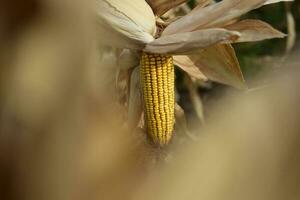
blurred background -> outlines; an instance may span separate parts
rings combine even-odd
[[[265,199],[300,199],[300,132],[299,121],[300,117],[299,64],[299,34],[300,1],[270,5],[251,12],[243,17],[262,19],[285,33],[289,33],[288,38],[234,46],[249,87],[248,91],[240,91],[215,83],[200,83],[196,89],[198,108],[192,107],[190,89],[181,71],[176,71],[179,103],[185,111],[186,119],[179,121],[179,128],[191,130],[177,135],[172,145],[164,149],[156,148],[150,145],[142,131],[132,133],[124,124],[124,108],[115,102],[119,90],[115,90],[116,62],[113,49],[97,45],[101,35],[97,30],[94,13],[94,2],[90,0],[83,1],[77,0],[13,0],[1,1],[0,12],[0,200],[21,200],[117,199],[221,199]],[[194,7],[197,1],[191,0],[177,10]],[[99,61],[103,57],[108,58],[105,63]]]

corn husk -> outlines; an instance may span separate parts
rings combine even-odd
[[[268,0],[263,4],[266,5],[280,2],[291,2],[295,0]]]
[[[191,77],[195,78],[199,80],[207,81],[208,80],[206,76],[201,72],[199,68],[195,66],[193,62],[188,56],[184,55],[178,55],[173,57],[174,61],[174,64],[184,71]]]
[[[241,37],[237,38],[239,39],[234,42],[246,42],[259,41],[267,39],[278,38],[282,38],[286,36],[286,35],[279,31],[275,29],[270,25],[262,21],[258,20],[243,20],[225,27],[227,28],[226,29],[237,31],[241,33]]]
[[[240,67],[239,63],[234,50],[230,44],[220,44],[207,48],[200,52],[189,55],[188,56],[195,66],[197,66],[204,75],[209,79],[214,81],[232,86],[238,88],[245,88],[245,83]]]
[[[126,47],[131,47],[135,49],[140,49],[141,46],[153,40],[153,36],[156,32],[155,18],[153,13],[150,7],[145,1],[141,0],[124,1],[118,0],[98,0],[96,5],[97,13],[98,18],[97,19],[100,26],[97,28],[101,28],[101,36],[101,40],[103,43],[107,42],[116,44],[120,43]]]
[[[155,15],[160,16],[167,12],[169,10],[181,4],[182,4],[188,0],[146,0],[148,3],[152,8],[155,14]]]
[[[118,64],[121,69],[127,69],[135,67],[139,65],[139,57],[137,53],[128,49],[124,49],[121,53],[118,59]]]
[[[235,31],[230,31],[223,29],[216,28],[214,29],[210,29],[200,30],[192,32],[180,33],[172,35],[163,36],[146,45],[144,51],[154,53],[179,54],[185,54],[196,50],[205,48],[221,42],[227,42],[236,40],[240,34]]]
[[[140,76],[139,71],[140,73],[140,68],[138,67],[136,67],[133,71],[131,75],[130,85],[129,100],[128,105],[129,103],[128,112],[129,127],[133,128],[137,127],[138,124],[141,118],[143,108],[142,103],[142,97],[140,87]]]
[[[262,6],[266,3],[274,3],[279,1],[254,0],[249,1],[235,0],[224,0],[220,2],[200,9],[198,12],[192,12],[171,24],[163,31],[162,35],[169,35],[180,32],[186,32],[195,30],[200,29],[212,27],[220,27],[230,21],[241,16],[242,15],[254,9]]]

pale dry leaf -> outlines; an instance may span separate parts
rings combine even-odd
[[[188,0],[146,0],[148,3],[152,8],[155,15],[160,16],[167,12],[169,10],[187,1]]]
[[[203,125],[205,121],[204,115],[204,112],[203,103],[200,95],[197,89],[197,85],[196,84],[190,77],[186,77],[186,83],[189,93],[194,110],[198,118],[201,122]]]
[[[291,11],[291,7],[288,5],[286,5],[286,9],[287,11],[286,15],[287,19],[287,24],[288,34],[286,47],[286,51],[289,52],[291,51],[295,44],[297,36],[296,25],[296,24],[295,20]]]
[[[189,53],[189,52],[208,47],[221,42],[229,42],[234,41],[238,38],[240,34],[235,31],[229,31],[225,29],[217,28],[212,29],[208,29],[200,30],[192,32],[180,33],[172,35],[163,36],[153,41],[146,45],[144,51],[152,53],[158,53],[177,54],[177,55]]]
[[[117,99],[120,104],[121,105],[125,107],[123,108],[127,108],[128,104],[127,100],[129,95],[128,93],[129,93],[130,75],[131,70],[118,68],[116,74],[116,82],[115,86],[116,90],[116,95]],[[106,87],[110,90],[107,90],[107,92],[111,92],[113,91],[108,88],[110,87]]]
[[[143,41],[136,39],[128,37],[128,36],[117,31],[108,24],[102,20],[98,20],[96,29],[99,36],[98,39],[99,44],[102,45],[110,46],[118,48],[126,48],[138,50],[143,49],[146,43]]]
[[[118,64],[121,69],[127,69],[135,67],[139,65],[139,57],[137,52],[128,49],[124,49],[121,53],[118,59]]]
[[[190,76],[195,78],[199,80],[207,81],[208,80],[206,76],[200,71],[198,67],[195,66],[193,62],[192,62],[188,56],[184,55],[178,55],[173,57],[174,61],[174,64],[184,71],[185,72]]]
[[[92,91],[90,91],[94,96],[95,97],[101,99],[101,95],[100,91],[110,91],[112,95],[113,96],[118,95],[116,91],[116,74],[118,70],[117,57],[118,59],[118,50],[109,46],[98,46],[97,52],[95,52],[95,63],[92,63],[87,72],[87,78],[90,90]]]
[[[240,66],[233,47],[229,44],[219,44],[205,49],[196,54],[188,55],[189,57],[205,76],[210,80],[229,85],[238,88],[245,88],[245,82],[241,71]]]
[[[241,37],[237,38],[239,39],[234,42],[246,42],[259,41],[267,39],[278,38],[282,38],[286,36],[285,34],[275,29],[270,25],[262,21],[258,20],[253,20],[249,19],[247,20],[243,20],[225,27],[226,29],[231,30],[237,31],[241,33]]]
[[[96,0],[96,9],[97,17],[98,27],[101,31],[105,31],[106,34],[102,35],[101,42],[114,42],[112,37],[110,37],[109,32],[113,35],[126,36],[128,41],[132,40],[133,43],[145,44],[153,40],[153,36],[156,32],[155,17],[150,7],[145,1],[141,0],[124,1],[116,0]]]
[[[235,0],[225,0],[208,6],[201,9],[197,12],[192,12],[171,24],[163,31],[162,35],[169,35],[180,32],[184,32],[193,31],[199,29],[214,27],[220,27],[230,21],[241,16],[242,15],[256,8],[263,6],[266,0],[253,0],[249,1]]]
[[[175,127],[176,125],[176,130],[180,133],[182,133],[190,138],[195,140],[196,139],[194,135],[188,130],[187,122],[184,110],[176,103],[175,106],[175,114],[176,122]]]
[[[140,89],[140,75],[139,73],[140,67],[136,67],[132,72],[130,80],[129,100],[128,105],[129,103],[128,112],[128,119],[129,127],[134,128],[136,128],[141,118],[143,108],[142,107],[142,97]]]
[[[204,8],[205,7],[215,1],[211,0],[198,0],[197,2],[197,6],[190,12],[196,12],[200,9]]]
[[[292,2],[295,0],[268,0],[263,4],[266,5],[280,2]]]

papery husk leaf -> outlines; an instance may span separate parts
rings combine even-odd
[[[200,0],[198,1],[197,2],[197,6],[190,12],[198,12],[199,9],[201,9],[214,2],[213,0]]]
[[[226,29],[231,30],[237,31],[241,33],[241,37],[240,37],[234,42],[248,42],[259,41],[267,39],[278,38],[282,38],[286,36],[285,34],[275,29],[270,25],[262,21],[258,20],[252,20],[248,19],[250,20],[243,20],[225,27]]]
[[[152,53],[173,54],[179,55],[186,54],[192,51],[205,48],[221,42],[230,42],[234,41],[238,38],[240,34],[235,31],[229,31],[225,29],[216,28],[212,29],[207,29],[190,32],[184,33],[180,33],[172,35],[163,36],[153,41],[146,45],[144,51]]]
[[[263,4],[266,5],[280,2],[292,2],[295,0],[268,0]]]
[[[229,85],[238,88],[242,89],[246,88],[245,82],[241,71],[240,66],[233,47],[229,44],[218,44],[211,47],[205,49],[196,54],[188,55],[189,57],[205,76],[209,79],[213,81]]]
[[[203,8],[196,12],[192,12],[183,17],[169,25],[163,32],[162,35],[169,35],[180,32],[186,32],[212,27],[221,27],[228,22],[252,10],[262,6],[268,1],[266,0],[253,0],[249,1],[241,0],[224,0],[222,1]]]
[[[190,98],[195,112],[198,118],[201,122],[203,125],[205,121],[204,115],[204,112],[202,100],[199,93],[197,89],[197,85],[196,85],[195,81],[193,81],[190,77],[186,77],[186,80],[185,80],[189,93]]]
[[[140,50],[144,48],[146,44],[144,41],[139,40],[128,37],[128,36],[117,31],[105,22],[103,21],[98,20],[97,23],[97,34],[99,34],[99,39],[98,41],[100,45],[111,46],[117,48],[127,48],[129,49]]]
[[[130,42],[138,46],[134,49],[140,49],[140,46],[149,42],[153,40],[153,35],[155,35],[156,31],[155,17],[150,7],[145,1],[141,0],[124,1],[118,0],[96,0],[97,17],[98,27],[102,31],[104,31],[104,33],[101,32],[101,42],[109,44],[115,44],[114,35],[119,41],[126,40],[121,43],[126,43],[125,47],[130,46]]]
[[[297,31],[295,19],[293,16],[291,9],[292,9],[290,5],[286,5],[286,9],[287,27],[288,35],[286,45],[286,52],[290,52],[293,48],[295,45],[297,37]]]
[[[192,139],[196,139],[194,135],[192,135],[188,129],[187,124],[187,122],[184,110],[176,103],[175,106],[175,118],[176,124],[175,124],[177,132],[182,133]]]
[[[128,106],[128,102],[127,102],[129,94],[129,90],[130,78],[131,70],[126,69],[122,69],[119,67],[118,67],[115,79],[116,83],[117,100],[120,105],[127,109]]]
[[[153,10],[154,14],[158,16],[160,16],[167,12],[169,10],[187,1],[188,0],[146,0]]]
[[[199,80],[207,81],[208,80],[206,76],[200,71],[198,67],[195,66],[193,62],[192,62],[188,56],[184,55],[178,55],[173,57],[174,61],[174,64],[184,71],[190,76]]]
[[[118,60],[118,64],[121,69],[129,69],[138,66],[140,61],[139,58],[139,56],[137,52],[128,49],[124,49],[120,54]]]
[[[116,74],[118,70],[117,57],[118,59],[118,49],[110,47],[111,46],[103,46],[99,45],[97,51],[97,59],[95,59],[95,63],[90,66],[92,66],[89,70],[87,74],[87,80],[89,80],[91,86],[90,89],[94,91],[92,92],[96,95],[100,94],[99,91],[107,91],[105,90],[111,91],[113,95],[112,96],[116,93],[117,94],[115,86],[116,80]],[[100,80],[99,78],[100,74],[102,78]]]
[[[130,128],[136,128],[140,122],[143,109],[142,102],[142,98],[140,88],[140,67],[136,67],[132,72],[130,80],[129,100],[128,101],[128,123]]]

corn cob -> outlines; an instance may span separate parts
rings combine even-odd
[[[175,102],[174,89],[174,69],[173,60],[172,56],[166,55],[146,53],[143,51],[140,64],[141,68],[141,85],[143,96],[144,103],[146,124],[147,128],[147,132],[153,140],[153,142],[162,146],[168,144],[172,136],[173,129],[174,123],[174,106]]]

